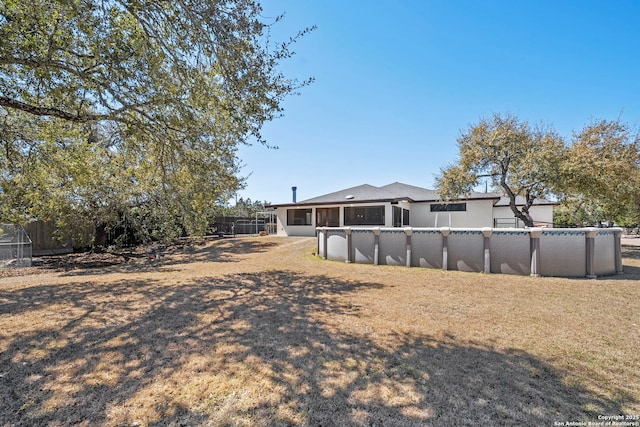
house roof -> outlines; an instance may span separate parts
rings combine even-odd
[[[404,200],[415,202],[436,201],[440,200],[438,193],[434,190],[395,182],[384,186],[378,187],[367,184],[360,185],[295,203],[279,204],[272,205],[272,207],[278,207],[310,205],[348,204],[357,203],[378,202],[399,201]],[[489,199],[499,200],[500,196],[494,193],[481,193],[473,192],[460,200]]]

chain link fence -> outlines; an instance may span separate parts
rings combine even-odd
[[[16,225],[4,224],[0,224],[0,268],[11,267],[27,267],[31,266],[32,258],[32,242],[23,227]]]

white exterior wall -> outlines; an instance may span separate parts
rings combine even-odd
[[[312,208],[312,225],[287,225],[287,209],[297,209],[294,207],[292,208],[280,207],[277,210],[277,235],[282,236],[309,236],[311,237],[316,235],[315,228],[315,214],[316,216],[315,208]],[[300,209],[308,209],[309,207],[305,206],[301,206]]]
[[[534,220],[534,225],[542,227],[553,227],[553,205],[535,205],[530,208],[529,212]],[[510,219],[515,217],[509,206],[493,207],[493,219]]]
[[[543,226],[553,227],[553,211],[554,205],[540,205],[538,206],[532,206],[530,209],[530,213],[534,219],[535,222],[539,222]]]
[[[384,203],[385,209],[385,222],[384,226],[386,227],[390,227],[394,224],[392,224],[393,218],[392,216],[393,212],[392,205],[389,203]],[[366,226],[351,226],[355,228],[362,227],[368,227]],[[377,204],[371,204],[374,206]]]
[[[398,206],[404,209],[408,209],[410,210],[413,204],[407,201],[400,201],[399,203],[398,201]]]
[[[430,206],[440,202],[420,202],[416,203],[398,202],[397,206],[410,211],[410,227],[441,227],[470,228],[493,227],[495,218],[515,218],[509,207],[493,207],[494,200],[488,199],[485,200],[471,200],[463,201],[467,207],[467,211],[455,212],[430,212]],[[316,206],[312,208],[312,225],[304,226],[295,225],[291,226],[287,225],[287,209],[296,209],[296,207],[278,207],[277,212],[277,234],[285,236],[315,236]],[[369,206],[385,205],[385,224],[380,226],[393,227],[393,205],[388,202],[374,203],[359,204],[323,205],[316,208],[339,208],[340,227],[344,227],[344,207]],[[530,210],[535,222],[541,226],[552,226],[553,218],[553,205],[540,205],[532,206]],[[372,226],[350,226],[354,228],[367,228]],[[300,206],[299,209],[308,209],[310,206]]]
[[[410,223],[411,227],[445,227],[468,228],[493,227],[493,204],[495,200],[488,199],[486,200],[474,200],[460,201],[466,203],[467,210],[459,212],[431,212],[430,209],[431,204],[438,204],[442,202],[423,202],[411,204]]]

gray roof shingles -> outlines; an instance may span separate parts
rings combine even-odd
[[[435,201],[439,200],[438,193],[434,190],[395,182],[384,186],[377,187],[367,184],[357,186],[298,202],[296,205],[338,204],[364,202],[381,201],[407,200],[414,201]],[[481,193],[473,192],[462,199],[494,199],[498,200],[500,196],[494,193]],[[292,203],[274,204],[273,207],[294,205]]]

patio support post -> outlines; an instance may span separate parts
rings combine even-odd
[[[598,278],[595,272],[595,237],[598,233],[598,228],[588,228],[585,232],[585,239],[586,249],[585,253],[586,263],[586,277],[592,279]]]
[[[492,229],[488,227],[482,228],[482,232],[484,239],[484,273],[491,273],[490,249],[490,238],[492,234]]]
[[[542,228],[529,228],[530,236],[530,254],[531,258],[530,267],[531,272],[530,275],[536,277],[540,277],[540,239],[542,232]]]
[[[412,247],[411,243],[412,229],[411,227],[405,227],[404,231],[406,235],[406,265],[407,267],[411,267]]]
[[[379,227],[375,227],[373,228],[374,240],[374,254],[373,259],[374,265],[379,265],[379,251],[380,233],[380,229]]]
[[[351,258],[352,250],[352,231],[350,227],[346,227],[345,230],[347,246],[347,253],[345,258],[345,262],[347,263],[351,263],[352,261],[352,256]]]
[[[616,274],[623,274],[622,254],[621,247],[621,241],[622,229],[614,229],[614,252],[615,266]]]
[[[450,228],[448,227],[444,227],[440,229],[440,230],[442,237],[442,269],[444,270],[448,270],[448,237],[450,233]]]

